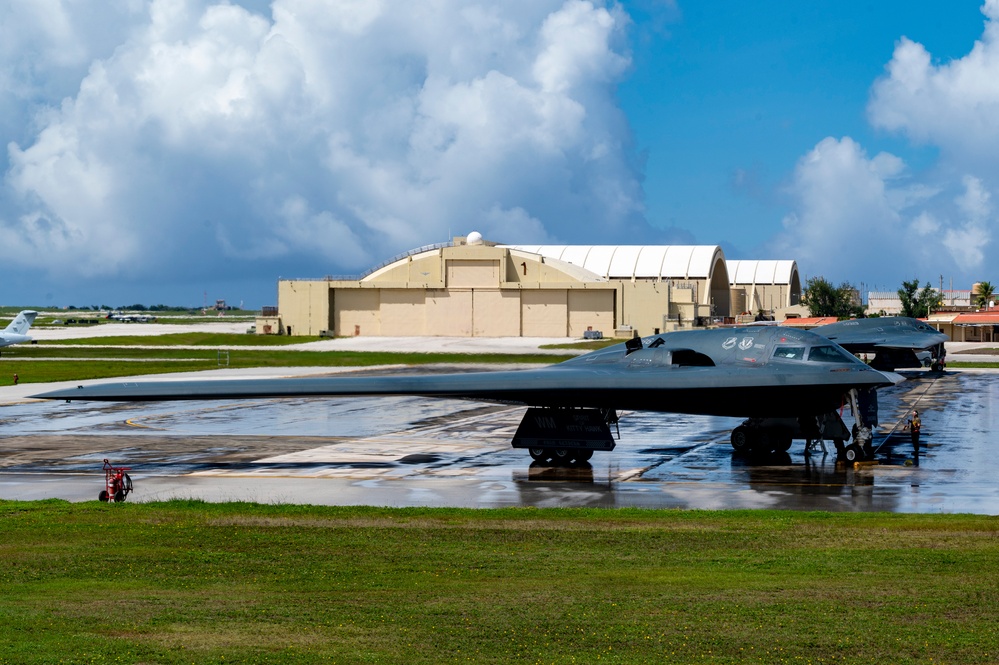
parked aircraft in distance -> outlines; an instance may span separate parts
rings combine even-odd
[[[27,310],[20,311],[13,321],[4,329],[0,333],[0,348],[14,344],[30,342],[31,338],[27,334],[37,315],[37,311]]]
[[[618,423],[618,409],[742,417],[747,419],[732,431],[731,444],[738,451],[788,451],[794,438],[834,441],[847,460],[862,458],[871,439],[870,427],[877,424],[876,389],[904,380],[900,376],[877,371],[827,339],[811,332],[777,327],[748,327],[698,331],[682,331],[638,338],[540,369],[470,373],[351,377],[113,382],[53,391],[35,397],[50,399],[118,401],[203,400],[275,397],[373,396],[406,395],[513,403],[529,406],[512,443],[514,448],[526,448],[533,459],[546,464],[588,460],[595,450],[613,450],[616,444],[609,427]],[[845,402],[851,404],[856,420],[852,444],[843,446],[852,435],[838,413]]]
[[[111,312],[107,317],[107,319],[121,322],[152,322],[156,320],[155,316],[147,314],[140,314],[116,312]]]
[[[812,331],[835,342],[852,353],[859,354],[874,353],[874,358],[870,362],[875,369],[893,371],[899,368],[918,368],[924,366],[916,353],[927,352],[929,366],[935,370],[942,370],[946,353],[944,343],[950,338],[924,322],[911,317],[875,317],[842,321],[817,327]]]

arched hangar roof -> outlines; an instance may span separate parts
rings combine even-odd
[[[724,254],[719,246],[651,245],[502,245],[508,248],[540,255],[581,267],[590,272],[609,279],[652,278],[694,279],[709,279],[714,276],[716,264],[720,261],[725,266]]]
[[[749,285],[753,284],[762,285],[791,284],[798,272],[796,262],[792,260],[727,260],[727,267],[731,285]]]

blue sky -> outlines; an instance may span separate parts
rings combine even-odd
[[[89,2],[15,0],[0,9],[0,165],[0,303],[12,305],[191,304],[219,298],[253,307],[275,303],[277,278],[351,274],[406,249],[478,230],[490,239],[508,243],[721,244],[729,258],[796,259],[803,274],[893,290],[906,278],[962,288],[993,275],[994,197],[999,178],[999,0],[956,2],[789,2],[514,0],[503,3],[445,0],[430,5],[388,0],[252,0],[224,3],[202,0],[108,0],[99,15]]]
[[[939,2],[909,2],[845,3],[826,0],[813,2],[753,3],[700,2],[666,6],[644,1],[627,5],[636,23],[632,40],[634,72],[620,87],[620,99],[635,134],[637,147],[648,154],[645,170],[647,216],[652,225],[694,231],[697,242],[722,244],[731,258],[754,258],[764,255],[774,221],[781,219],[788,203],[782,189],[801,154],[827,137],[852,137],[872,152],[884,150],[903,157],[916,169],[933,167],[937,150],[932,146],[915,144],[904,137],[872,127],[865,114],[871,86],[884,72],[898,40],[904,36],[923,44],[939,62],[962,58],[982,33],[983,16],[978,2],[951,2],[943,14]],[[835,276],[857,282],[873,278],[861,272]],[[885,275],[921,276],[904,268]]]

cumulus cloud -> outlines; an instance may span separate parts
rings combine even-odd
[[[784,231],[775,242],[778,255],[794,257],[811,274],[842,275],[845,261],[861,265],[865,262],[876,260],[885,242],[902,235],[903,222],[898,210],[891,204],[889,182],[900,174],[902,167],[899,158],[883,153],[870,159],[861,146],[850,138],[826,138],[798,162],[788,192],[792,199],[794,210],[783,219]]]
[[[886,67],[886,74],[872,86],[868,114],[873,126],[904,133],[916,141],[938,146],[953,158],[994,165],[999,147],[999,125],[995,121],[999,111],[999,0],[989,0],[981,7],[986,20],[982,36],[967,55],[953,61],[937,64],[923,45],[904,37],[897,43],[892,59]]]
[[[4,129],[8,161],[0,207],[0,229],[15,250],[9,260],[27,267],[43,263],[62,276],[156,275],[165,270],[211,271],[220,261],[235,275],[296,265],[298,274],[354,271],[395,252],[479,228],[487,237],[509,242],[613,239],[615,232],[644,225],[640,175],[633,159],[627,122],[616,106],[613,89],[631,66],[622,38],[629,18],[615,5],[579,0],[520,0],[503,4],[447,0],[430,5],[389,0],[276,0],[269,6],[199,0],[120,0],[111,29],[101,34],[88,2],[49,0],[48,22],[25,0],[16,0],[1,24],[4,35],[38,35],[39,66],[76,74],[75,86],[45,91],[43,73],[25,68],[11,45],[0,47],[0,71],[27,95],[38,97],[30,122]]]
[[[937,64],[923,45],[903,37],[898,43],[883,76],[873,83],[867,111],[872,126],[909,137],[914,142],[938,148],[940,159],[930,167],[915,173],[898,157],[884,152],[869,158],[864,148],[851,139],[826,138],[800,160],[787,187],[792,209],[785,219],[785,231],[777,237],[772,246],[799,260],[808,272],[844,279],[863,279],[888,285],[913,277],[927,280],[944,273],[970,285],[991,268],[984,263],[998,222],[991,206],[992,191],[999,185],[999,75],[999,0],[988,0],[981,8],[986,18],[983,34],[965,57]]]
[[[947,198],[948,189],[934,189],[913,182],[902,160],[884,152],[870,158],[859,144],[847,137],[840,139],[826,138],[798,162],[787,192],[792,201],[792,211],[784,217],[784,230],[771,245],[779,256],[793,256],[809,274],[887,284],[914,277],[924,279],[943,273],[973,279],[984,267],[985,249],[991,241],[993,220],[990,196],[979,178],[964,176],[960,192],[952,199]]]

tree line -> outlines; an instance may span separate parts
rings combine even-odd
[[[877,315],[866,313],[857,288],[848,282],[843,282],[837,287],[823,277],[813,277],[808,280],[802,298],[802,303],[808,307],[812,316],[833,317],[840,319]],[[918,279],[902,282],[902,287],[897,291],[901,304],[901,316],[918,318],[925,317],[943,305],[943,294],[926,283],[920,288]],[[995,295],[995,287],[988,281],[978,282],[978,291],[974,303],[981,308],[988,308]]]

